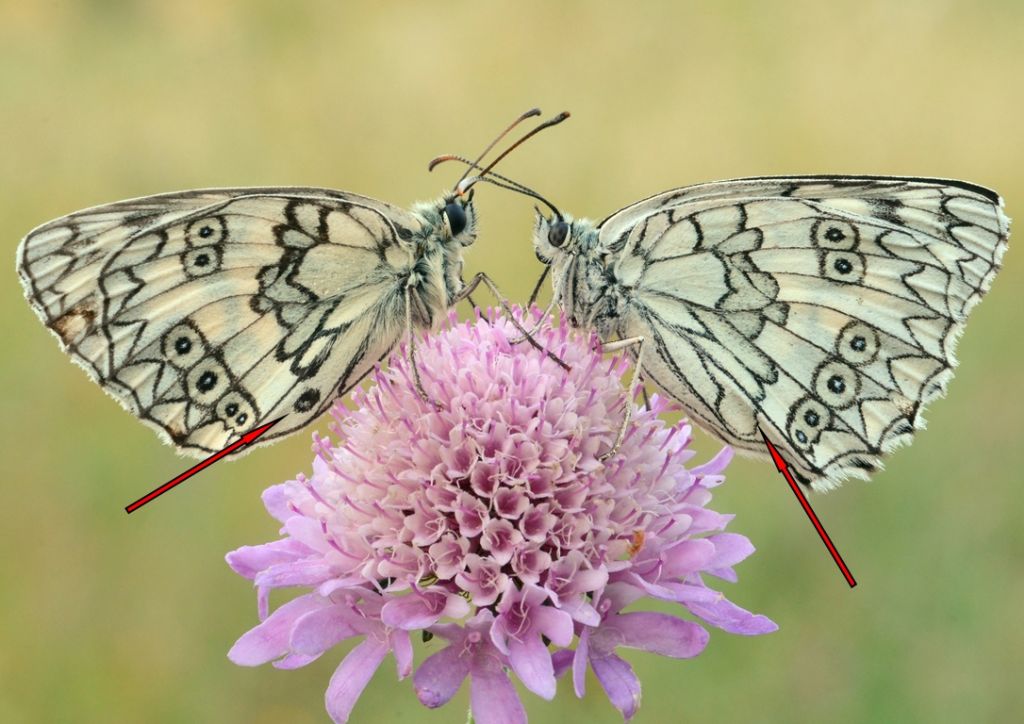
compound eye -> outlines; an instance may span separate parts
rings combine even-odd
[[[550,226],[548,234],[548,243],[557,248],[561,247],[565,242],[568,235],[569,225],[560,219]]]
[[[467,222],[467,217],[464,209],[462,205],[454,201],[445,205],[444,213],[447,218],[451,233],[453,237],[458,235],[466,228]]]

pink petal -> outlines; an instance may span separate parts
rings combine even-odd
[[[373,676],[388,652],[388,646],[371,637],[359,644],[349,653],[337,668],[332,676],[325,695],[325,701],[327,712],[334,722],[347,722],[353,708],[365,687]]]
[[[331,605],[302,615],[296,622],[291,632],[290,641],[290,648],[297,653],[312,655],[317,655],[346,639],[359,634],[348,622],[349,610],[339,605]]]
[[[563,597],[558,604],[558,609],[565,612],[574,620],[586,626],[598,626],[601,620],[601,616],[582,594],[578,594],[571,597]]]
[[[583,593],[595,591],[608,583],[608,572],[603,566],[596,569],[582,569],[576,572],[572,581],[572,589]]]
[[[391,599],[383,607],[381,611],[381,621],[387,626],[409,630],[421,629],[429,627],[435,623],[442,617],[446,600],[443,594],[431,594],[429,597],[414,593]]]
[[[473,719],[476,724],[526,724],[527,717],[514,687],[508,678],[500,668],[482,670],[478,669],[474,670],[471,677],[470,694],[471,708]]]
[[[443,612],[445,616],[455,619],[461,619],[470,613],[471,607],[468,601],[463,597],[457,594],[452,594],[447,596],[446,604]]]
[[[320,654],[310,655],[291,653],[276,661],[272,662],[272,667],[282,670],[289,670],[299,668],[305,666],[319,658]]]
[[[257,599],[258,617],[261,622],[265,621],[269,614],[269,601],[270,589],[265,586],[257,586]]]
[[[692,517],[692,522],[690,528],[691,535],[723,529],[735,516],[731,514],[724,514],[705,508],[697,508],[689,507],[686,512]]]
[[[408,631],[399,630],[391,633],[389,639],[392,648],[392,652],[396,658],[397,674],[399,679],[404,679],[412,672],[413,666],[413,658],[414,654],[411,640]]]
[[[228,653],[229,659],[238,665],[249,666],[256,666],[280,657],[289,652],[289,641],[292,629],[296,620],[303,615],[325,605],[324,600],[314,594],[305,594],[279,607],[264,621],[241,636]]]
[[[536,628],[540,631],[553,643],[558,646],[567,646],[571,643],[574,633],[574,626],[572,617],[568,613],[546,605],[534,606],[530,613],[530,617]]]
[[[313,549],[322,553],[329,549],[329,545],[326,541],[320,521],[316,519],[297,515],[293,516],[285,521],[284,528],[288,535]]]
[[[710,541],[703,539],[686,540],[674,546],[663,552],[662,557],[664,564],[662,572],[663,576],[671,578],[676,578],[704,569],[715,556],[716,548]]]
[[[738,577],[734,569],[730,567],[724,567],[722,568],[710,568],[702,572],[711,575],[723,580],[735,583],[738,581]]]
[[[754,552],[755,548],[747,537],[739,534],[731,533],[722,533],[710,536],[706,539],[715,545],[715,553],[707,568],[713,568],[730,567],[742,561]]]
[[[618,581],[608,585],[602,593],[602,599],[611,602],[611,610],[615,612],[621,610],[644,596],[644,591],[640,588],[625,582]]]
[[[552,654],[552,659],[554,674],[556,678],[560,677],[572,668],[574,658],[576,653],[574,649],[562,649]]]
[[[273,588],[296,586],[314,586],[334,576],[333,566],[323,559],[317,557],[304,560],[277,564],[259,573],[254,580],[257,585]]]
[[[678,584],[674,589],[677,595],[677,600],[688,606],[692,603],[703,605],[712,605],[724,599],[724,595],[720,592],[710,589],[701,583],[700,585],[690,584]]]
[[[523,642],[511,638],[508,642],[508,655],[510,664],[518,677],[527,688],[543,698],[550,700],[554,697],[556,690],[556,684],[550,652],[538,634],[528,636]]]
[[[574,690],[578,698],[582,698],[585,694],[585,687],[586,673],[590,652],[589,641],[591,629],[585,627],[579,638],[575,656],[573,660],[573,676]]]
[[[729,632],[744,635],[757,635],[776,631],[779,626],[763,615],[755,615],[723,598],[713,603],[696,603],[687,601],[683,604],[693,613],[713,625]]]
[[[457,646],[453,645],[445,648],[427,658],[416,671],[413,678],[414,687],[419,701],[429,708],[437,708],[447,703],[457,692],[462,682],[470,672],[468,658],[460,657]]]
[[[296,515],[295,511],[290,507],[291,496],[294,489],[290,482],[272,486],[264,491],[261,497],[266,509],[271,516],[283,523],[290,517]]]
[[[609,656],[597,657],[591,657],[590,662],[595,674],[613,705],[621,712],[624,718],[628,720],[634,716],[640,704],[641,689],[640,683],[629,664],[624,660],[614,654]]]
[[[709,637],[707,631],[696,623],[665,614],[649,612],[633,612],[614,616],[609,620],[610,636],[618,645],[639,649],[674,658],[689,658],[697,655],[706,647]]]
[[[449,624],[440,624],[430,627],[429,631],[434,634],[448,641],[456,641],[461,642],[464,635],[464,628],[460,625],[448,623]]]
[[[725,446],[709,461],[701,465],[689,468],[691,475],[695,477],[699,475],[716,475],[724,471],[724,470],[733,457],[734,452],[731,447]]]
[[[306,546],[290,538],[286,538],[257,546],[243,546],[227,554],[226,560],[231,569],[246,578],[253,579],[259,572],[277,564],[288,562],[307,557],[313,552]]]
[[[680,590],[685,588],[684,584],[674,584],[670,582],[660,583],[652,583],[636,573],[631,572],[624,572],[622,577],[644,593],[650,596],[664,600],[674,601],[678,601],[680,597]]]

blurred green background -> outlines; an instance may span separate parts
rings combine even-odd
[[[474,153],[515,114],[535,104],[550,113],[569,108],[574,118],[520,150],[501,169],[578,215],[599,217],[633,200],[675,186],[742,175],[839,172],[930,175],[970,179],[1001,191],[1010,215],[1024,216],[1024,146],[1021,141],[1024,4],[1016,2],[645,3],[571,2],[340,3],[336,2],[31,2],[0,1],[0,234],[9,263],[0,285],[4,349],[0,403],[5,478],[0,493],[0,722],[316,722],[326,720],[321,697],[341,651],[298,671],[238,668],[224,657],[234,639],[256,622],[255,593],[222,562],[226,550],[275,538],[276,526],[260,505],[260,490],[309,468],[308,434],[213,470],[129,518],[122,506],[187,466],[65,359],[23,300],[13,267],[15,245],[32,226],[84,206],[163,191],[217,185],[303,184],[348,189],[402,204],[433,197],[454,180],[454,166],[427,175],[425,162],[439,152]],[[976,311],[960,347],[961,371],[914,446],[895,455],[885,474],[812,501],[861,585],[849,590],[781,478],[767,464],[737,462],[714,507],[739,514],[734,525],[759,547],[727,594],[782,626],[777,634],[748,640],[715,631],[705,655],[694,661],[670,661],[641,653],[631,657],[645,688],[638,722],[703,721],[953,722],[1018,720],[1024,708],[1024,525],[1024,424],[1020,376],[1023,265],[1013,251],[990,296]],[[531,203],[511,194],[481,187],[482,236],[468,256],[468,273],[488,269],[511,298],[524,301],[540,269],[529,247]],[[409,682],[397,683],[390,659],[360,700],[354,721],[464,722],[466,690],[452,706],[432,713],[418,705]],[[524,695],[532,722],[620,721],[592,680],[590,696],[578,702],[565,681],[553,704]],[[702,457],[717,449],[712,440],[697,437]]]

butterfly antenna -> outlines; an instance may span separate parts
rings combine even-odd
[[[482,173],[469,179],[473,184],[480,181],[536,199],[551,209],[557,219],[563,218],[559,210],[548,200],[532,189],[503,175],[490,171],[485,178]],[[442,163],[450,161],[457,161],[467,165],[470,170],[474,168],[484,170],[480,165],[461,156],[453,154],[446,154],[432,159],[429,165],[430,170]]]
[[[537,192],[520,184],[513,182],[510,184],[501,183],[495,180],[496,174],[491,173],[488,177],[473,177],[474,182],[480,181],[513,191],[538,200],[550,209],[559,221],[563,220],[562,214],[551,202]]]
[[[470,167],[467,171],[473,169],[483,170],[483,167],[477,163],[457,154],[445,154],[434,158],[430,162],[427,170],[431,170],[442,163],[452,161],[458,161]],[[488,178],[480,180],[498,179],[504,183],[495,183],[495,185],[512,190],[526,192],[529,188],[507,177],[492,171],[488,174]],[[466,174],[462,176],[465,178]]]
[[[456,191],[466,192],[478,181],[489,174],[494,167],[514,150],[536,134],[545,129],[559,124],[571,116],[569,112],[563,111],[554,117],[538,125],[525,134],[508,148],[500,154],[486,167],[482,170],[478,176],[467,179],[468,169],[462,180],[456,186]]]
[[[519,116],[493,139],[478,156],[475,162],[470,166],[466,170],[453,187],[453,192],[457,191],[461,183],[466,179],[473,167],[477,166],[488,153],[509,133],[517,126],[526,119],[540,115],[542,111],[538,108],[532,108]],[[428,171],[432,171],[437,164],[437,158],[428,164]]]

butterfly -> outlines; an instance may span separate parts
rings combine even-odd
[[[403,335],[432,328],[450,308],[482,282],[495,289],[483,273],[467,284],[461,278],[463,250],[475,241],[478,227],[471,180],[463,176],[451,193],[408,210],[354,193],[318,188],[247,188],[191,190],[117,202],[69,214],[34,229],[21,241],[16,264],[29,304],[68,354],[118,402],[181,452],[204,457],[264,423],[283,418],[259,443],[277,440],[306,426],[390,353]],[[484,150],[484,155],[518,123],[541,112],[533,108],[519,117]],[[535,128],[512,147],[558,121],[558,117]]]
[[[554,303],[575,326],[596,330],[603,341],[630,344],[640,375],[676,400],[699,426],[741,452],[765,456],[764,436],[776,446],[799,480],[817,490],[831,489],[848,477],[866,478],[881,467],[881,456],[911,441],[927,404],[944,393],[956,367],[955,347],[970,311],[989,289],[1007,246],[1009,222],[1000,197],[986,188],[955,180],[864,176],[748,177],[669,190],[625,207],[596,224],[560,213],[550,202],[522,186],[507,186],[539,199],[551,208],[551,216],[538,211],[533,236],[534,251],[552,277]]]

